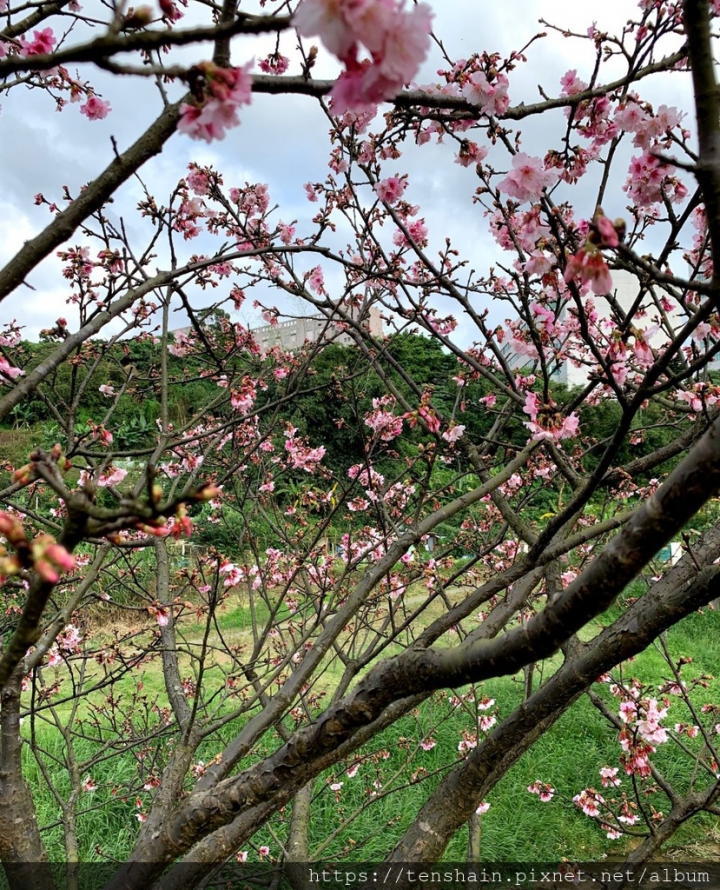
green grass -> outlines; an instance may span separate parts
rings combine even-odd
[[[628,838],[610,842],[596,821],[584,815],[572,802],[572,797],[587,786],[603,792],[598,771],[602,766],[619,766],[617,735],[585,697],[564,715],[519,761],[486,797],[492,807],[482,820],[482,856],[487,861],[553,861],[563,857],[591,860],[625,851],[635,843]],[[449,709],[447,692],[428,701],[417,714],[406,717],[360,752],[363,761],[355,778],[346,776],[347,763],[339,764],[316,780],[310,827],[311,851],[323,845],[343,821],[357,810],[361,813],[322,850],[323,861],[344,858],[368,861],[382,858],[401,836],[448,768],[459,760],[458,747],[463,731],[474,732],[474,716],[463,709]],[[92,771],[99,790],[82,796],[78,827],[82,860],[122,859],[131,851],[138,828],[136,794],[112,791],[140,785],[144,772],[132,752],[121,752]],[[695,696],[698,703],[720,701],[720,682],[713,677],[720,672],[720,614],[706,609],[703,615],[690,615],[667,635],[672,657],[691,656],[683,675],[687,682],[703,676],[706,687]],[[652,760],[681,791],[689,790],[695,762],[672,743],[660,745]],[[624,677],[656,685],[671,677],[670,670],[655,645],[623,667]],[[47,827],[62,817],[35,762],[27,750],[26,776],[34,791],[40,824]],[[522,699],[520,678],[501,678],[486,682],[475,693],[496,699],[499,720],[508,715]],[[158,664],[119,682],[117,691],[129,698],[136,682],[142,679],[144,695],[163,702],[165,694]],[[286,838],[289,811],[285,811],[260,830],[247,847],[251,853],[264,843],[278,856],[277,838]],[[223,633],[247,633],[250,620],[249,608],[229,607],[217,616]],[[699,834],[711,832],[715,819],[704,817],[693,821],[673,838],[673,847],[683,849],[696,842]],[[39,724],[38,738],[49,753],[62,760],[62,743],[56,730]],[[57,824],[44,833],[51,858],[64,858],[61,824]],[[554,785],[555,800],[544,804],[526,788],[537,779]],[[468,832],[460,830],[446,851],[446,860],[464,859]],[[674,698],[667,725],[692,721],[680,699]],[[204,743],[196,758],[208,762],[223,746],[218,738]],[[269,738],[242,764],[246,767],[278,746],[275,736]],[[617,616],[622,605],[615,605],[583,637],[590,637]],[[59,765],[50,769],[63,797],[71,788]],[[416,743],[430,731],[437,744],[430,752],[418,748]],[[79,740],[76,751],[81,760],[92,752],[92,742]],[[408,785],[410,775],[424,769],[431,777]],[[667,800],[660,794],[648,799],[667,813]],[[603,697],[616,713],[618,703],[602,684]],[[225,741],[240,728],[241,720],[223,730]],[[408,764],[403,739],[409,739],[414,755]],[[329,786],[334,781],[344,782],[338,799]],[[147,808],[151,794],[140,789],[137,796]],[[701,747],[699,738],[687,742],[695,752]],[[381,784],[379,797],[372,798],[375,780]],[[393,784],[390,777],[402,770],[403,776]],[[550,671],[560,662],[557,658],[544,670]],[[624,777],[623,788],[630,792],[630,782]],[[390,794],[383,793],[399,785],[404,786]],[[639,593],[637,585],[628,595]]]

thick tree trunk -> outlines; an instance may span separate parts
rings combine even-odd
[[[2,750],[0,754],[0,859],[5,869],[12,890],[51,890],[54,885],[46,851],[39,832],[35,810],[31,792],[22,774],[20,720],[21,677],[17,671],[5,686],[0,696],[0,729],[2,741]]]
[[[720,531],[716,528],[707,533],[694,554],[699,564],[708,566],[699,573],[690,557],[685,558],[615,622],[590,643],[576,647],[558,672],[498,726],[496,730],[442,781],[391,854],[389,862],[432,862],[439,859],[451,837],[470,817],[474,810],[508,770],[534,743],[600,676],[618,663],[643,650],[661,633],[717,595],[720,590],[720,568],[710,564],[720,555]]]

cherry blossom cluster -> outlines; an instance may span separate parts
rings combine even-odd
[[[301,37],[319,36],[324,44],[345,66],[333,89],[333,109],[340,115],[348,111],[363,112],[392,97],[405,85],[414,79],[429,49],[432,12],[427,4],[419,3],[406,10],[404,0],[368,0],[358,3],[353,0],[303,0],[294,16],[294,23]],[[361,48],[368,52],[370,58],[360,59]]]
[[[180,109],[181,115],[177,129],[193,138],[210,142],[216,139],[223,139],[227,129],[237,126],[240,122],[237,115],[238,107],[252,103],[252,80],[249,71],[253,64],[252,60],[239,68],[221,68],[210,62],[202,62],[197,67],[197,74],[193,73],[194,77],[193,84],[197,85],[195,104],[184,103]]]
[[[0,544],[0,584],[8,577],[20,574],[24,571],[34,571],[45,583],[56,584],[62,575],[73,570],[76,561],[63,545],[57,543],[54,537],[48,534],[40,534],[31,540],[27,537],[25,529],[17,517],[7,512],[0,512],[0,535],[15,552],[9,555],[5,547]]]

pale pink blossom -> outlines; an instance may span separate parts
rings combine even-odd
[[[220,68],[207,61],[197,66],[203,74],[207,84],[205,97],[200,104],[192,104],[184,103],[180,108],[181,116],[177,129],[193,138],[210,142],[216,139],[223,139],[226,130],[239,124],[237,110],[239,106],[250,104],[252,96],[252,78],[249,71],[253,64],[252,60],[240,68]]]
[[[442,434],[442,438],[449,443],[452,444],[458,441],[463,435],[465,430],[465,426],[457,424]]]
[[[618,786],[621,784],[621,780],[617,776],[619,770],[615,767],[604,767],[599,770],[603,787]]]
[[[484,72],[479,71],[472,74],[467,80],[462,91],[463,97],[470,103],[479,107],[481,112],[486,115],[503,115],[509,105],[509,98],[507,94],[508,84],[507,77],[503,74],[498,74],[491,83]]]
[[[324,280],[322,268],[318,265],[313,269],[308,278],[308,287],[315,292],[320,294],[324,293]]]
[[[568,283],[579,277],[583,285],[589,283],[595,295],[605,295],[612,291],[613,284],[611,275],[607,264],[601,252],[591,245],[586,245],[568,259],[563,279]]]
[[[119,484],[127,475],[127,471],[120,468],[116,468],[111,466],[104,471],[97,480],[97,485],[101,487],[107,487]]]
[[[560,81],[562,88],[562,92],[566,95],[574,95],[586,89],[588,85],[577,76],[577,69],[570,69],[561,77]]]
[[[273,53],[258,63],[260,70],[267,74],[282,75],[288,70],[290,62],[288,58],[277,53]]]
[[[13,380],[20,376],[24,376],[26,372],[21,369],[10,365],[1,355],[0,358],[0,375]]]
[[[540,158],[532,157],[523,152],[518,152],[513,156],[511,172],[498,184],[498,189],[521,202],[538,200],[544,189],[549,188],[557,182],[557,173],[552,170],[546,170]]]
[[[401,434],[403,425],[403,418],[392,413],[392,408],[395,403],[394,398],[387,396],[373,400],[373,411],[366,415],[364,421],[367,426],[371,428],[380,441],[389,442]]]
[[[537,780],[534,783],[527,787],[527,791],[532,794],[536,794],[542,802],[549,802],[553,797],[555,793],[555,789],[550,785]]]
[[[413,80],[430,47],[430,27],[432,12],[427,4],[419,3],[406,10],[404,0],[303,0],[295,14],[294,24],[301,36],[310,38],[318,34],[324,45],[346,66],[332,90],[333,110],[337,113],[372,111],[378,103],[391,98],[406,84]],[[357,54],[362,45],[371,57],[360,62]]]
[[[346,66],[332,90],[333,110],[340,115],[350,111],[372,111],[378,103],[392,97],[407,83],[413,80],[429,49],[432,12],[426,4],[420,3],[406,10],[404,0],[303,0],[295,14],[294,23],[299,35],[309,37],[318,35],[324,44]],[[360,61],[358,55],[361,46],[366,49],[371,58]]]
[[[455,162],[463,167],[467,167],[481,163],[486,157],[488,152],[487,148],[469,140],[463,140],[459,153],[456,157]]]
[[[604,804],[604,799],[592,787],[584,790],[579,794],[573,797],[573,800],[580,809],[587,815],[591,817],[596,817],[600,815],[599,804]]]
[[[660,725],[660,721],[667,715],[667,708],[659,708],[657,700],[652,699],[647,702],[645,709],[645,717],[637,723],[637,731],[641,737],[652,744],[660,744],[667,741],[667,732],[665,728]]]
[[[479,720],[479,726],[482,732],[487,732],[497,723],[497,719],[495,716],[487,715],[482,715]]]
[[[168,352],[175,356],[182,357],[186,355],[191,345],[191,340],[187,335],[179,331],[174,333],[174,343],[168,345]]]
[[[405,190],[407,181],[397,176],[393,176],[380,181],[375,186],[375,191],[379,198],[386,203],[393,204],[397,202],[402,196]]]

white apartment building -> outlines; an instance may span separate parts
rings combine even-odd
[[[335,343],[343,345],[353,345],[354,341],[345,324],[338,318],[329,319],[322,315],[311,315],[282,320],[275,324],[268,324],[250,329],[264,354],[276,346],[290,352],[301,349],[305,343],[316,343],[320,341],[324,344]],[[362,325],[373,337],[383,337],[383,323],[380,311],[374,306],[367,309],[353,309],[350,314],[353,319],[361,319]],[[173,330],[172,334],[190,335],[194,329],[189,326]]]
[[[268,324],[251,330],[263,353],[277,346],[286,351],[293,351],[301,348],[305,342],[315,343],[321,340],[326,343],[335,343],[343,345],[352,345],[354,341],[347,328],[339,319],[328,319],[322,315],[311,315],[280,321],[274,325]],[[383,337],[383,326],[380,311],[373,306],[364,312],[353,310],[353,316],[361,318],[363,327],[374,337]]]

